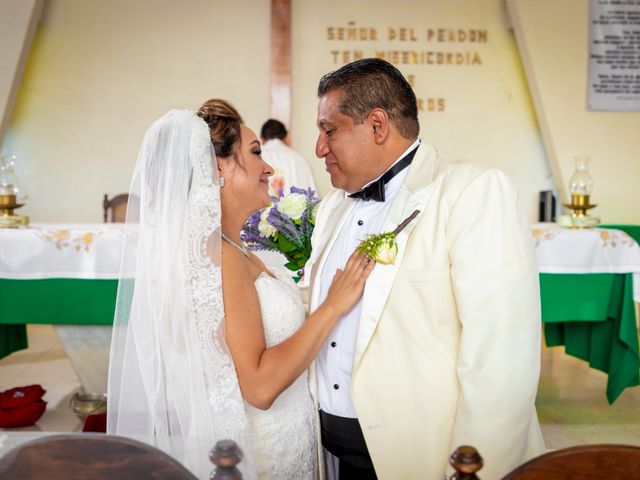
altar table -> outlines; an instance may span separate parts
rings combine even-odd
[[[564,345],[566,353],[589,362],[590,366],[608,373],[607,394],[608,403],[613,403],[625,388],[639,385],[640,358],[634,300],[640,303],[640,245],[621,228],[640,236],[640,227],[635,226],[576,230],[559,228],[556,224],[536,224],[532,228],[540,274],[541,304],[547,346]]]
[[[625,388],[639,384],[638,373],[640,365],[636,322],[633,301],[640,301],[640,247],[622,228],[640,237],[640,227],[619,226],[620,229],[595,229],[573,230],[563,229],[554,224],[536,224],[531,227],[540,273],[542,312],[547,346],[565,345],[566,353],[588,361],[591,366],[608,373],[607,399],[612,403]],[[114,313],[121,248],[124,234],[123,224],[94,224],[60,225],[35,224],[30,227],[16,230],[0,229],[0,358],[27,346],[25,323],[87,325],[111,325]]]
[[[0,358],[27,346],[26,324],[54,324],[70,357],[81,354],[86,356],[87,348],[99,347],[100,351],[82,363],[86,365],[85,369],[92,367],[91,362],[102,364],[104,359],[108,362],[108,349],[115,305],[121,248],[124,237],[124,226],[120,224],[33,224],[30,228],[10,229],[0,229]],[[75,368],[88,390],[104,390],[106,386],[104,379],[100,376],[99,387],[87,376],[81,375],[76,362]],[[81,325],[90,326],[86,336],[80,335],[71,325]],[[95,370],[107,368],[98,365]]]

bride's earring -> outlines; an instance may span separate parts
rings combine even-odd
[[[219,187],[222,188],[224,186],[225,182],[225,181],[224,177],[219,177]]]

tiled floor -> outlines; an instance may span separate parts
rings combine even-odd
[[[640,386],[626,389],[612,405],[608,404],[605,394],[607,374],[590,368],[585,362],[565,354],[563,347],[543,348],[541,376],[536,404],[547,448],[552,449],[587,443],[615,443],[640,445]]]
[[[14,353],[0,360],[0,391],[14,387],[35,384],[40,384],[46,391],[43,399],[48,402],[46,411],[36,425],[14,430],[72,432],[81,430],[82,423],[69,408],[69,402],[72,395],[80,390],[81,384],[52,325],[28,325],[28,332],[29,348]]]
[[[583,362],[566,355],[561,347],[542,348],[542,372],[537,401],[539,415],[548,450],[586,443],[616,443],[640,445],[640,386],[625,390],[613,405],[608,405],[605,395],[606,377],[604,373],[591,369]],[[39,382],[47,391],[44,398],[48,403],[47,410],[35,427],[28,427],[23,430],[60,431],[77,431],[81,429],[81,422],[70,410],[68,406],[70,397],[80,389],[80,383],[69,361],[53,327],[46,325],[30,325],[28,332],[30,348],[13,354],[0,361],[0,390]]]

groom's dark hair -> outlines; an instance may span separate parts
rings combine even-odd
[[[418,111],[415,93],[400,71],[389,62],[376,58],[366,58],[345,65],[336,71],[328,73],[321,78],[318,88],[319,99],[333,90],[342,90],[342,96],[339,110],[343,114],[352,118],[355,124],[361,124],[373,108],[381,108],[387,112],[391,123],[395,126],[403,137],[412,140],[416,138],[419,132]]]

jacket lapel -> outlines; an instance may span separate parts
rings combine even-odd
[[[307,264],[309,272],[311,294],[309,303],[311,312],[318,306],[318,299],[320,292],[317,282],[322,271],[317,267],[324,264],[326,257],[330,251],[347,217],[351,207],[357,202],[345,195],[342,195],[336,206],[328,205],[325,210],[327,213],[320,218],[316,218],[316,223],[320,228],[317,237],[317,244],[313,246],[311,256]]]
[[[392,287],[395,277],[402,262],[408,240],[413,230],[422,217],[435,185],[432,182],[437,154],[432,147],[423,143],[418,150],[400,191],[395,198],[384,223],[383,231],[392,231],[415,210],[419,210],[420,214],[397,236],[398,252],[394,265],[376,265],[367,281],[362,300],[362,309],[358,329],[353,367],[354,374],[373,335]]]

